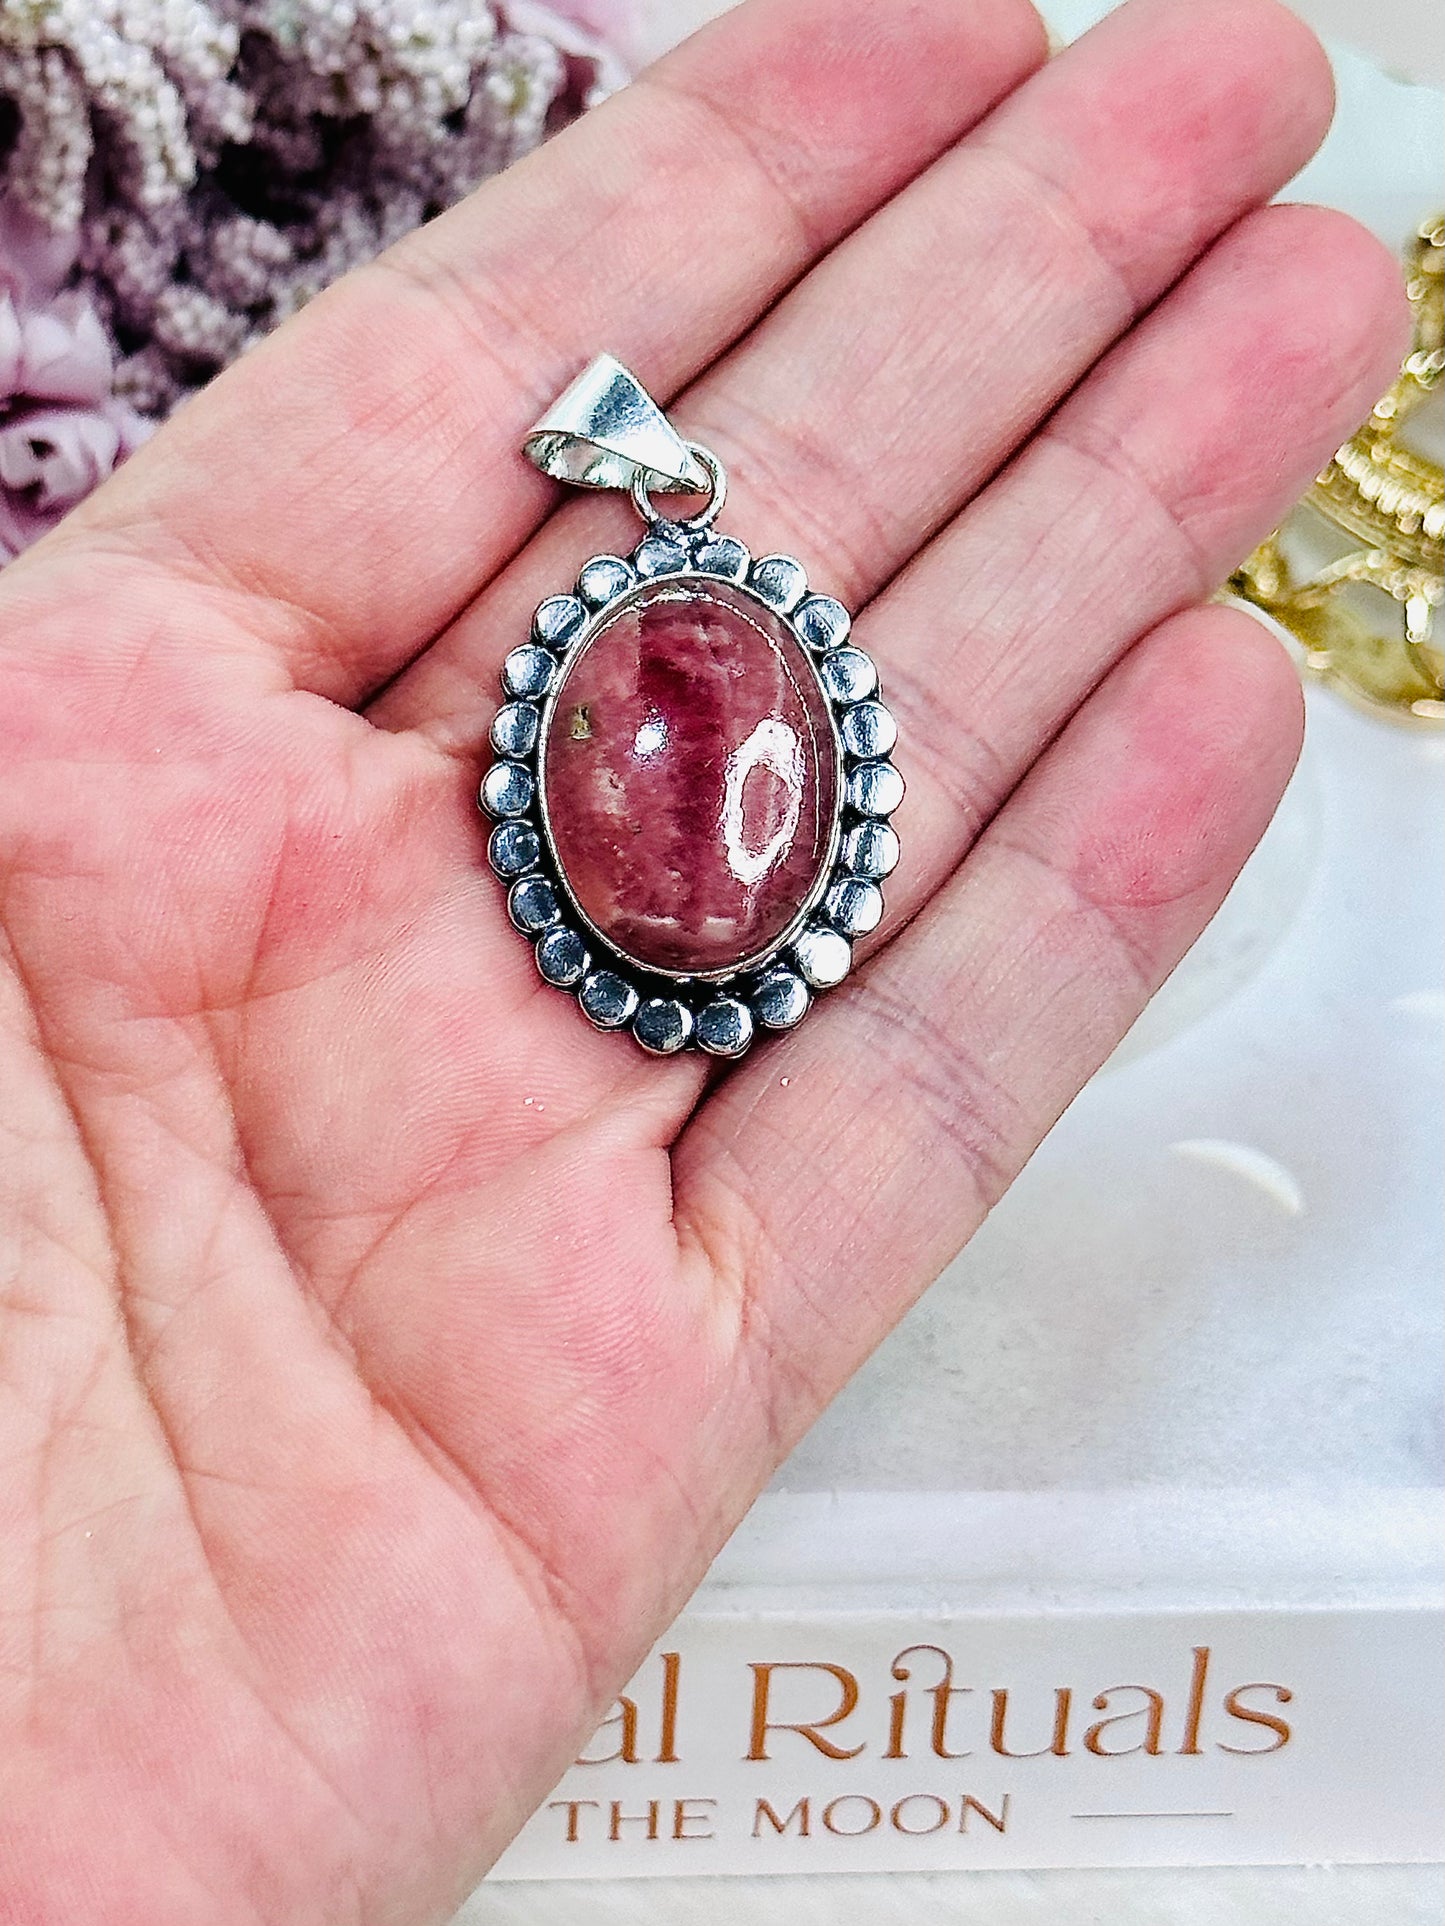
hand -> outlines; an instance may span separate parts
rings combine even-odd
[[[46,1926],[300,1926],[442,1919],[556,1779],[790,1444],[971,1231],[1209,917],[1272,810],[1297,750],[1300,697],[1285,655],[1248,617],[1200,602],[1273,522],[1386,384],[1401,337],[1394,264],[1344,219],[1259,207],[1306,158],[1329,116],[1328,68],[1303,28],[1266,0],[1140,1],[1046,67],[1041,26],[1022,0],[754,0],[532,158],[326,296],[184,410],[111,484],[0,580],[0,1126],[0,1915]],[[699,1060],[649,1061],[540,985],[486,866],[474,797],[501,656],[584,556],[631,538],[624,504],[557,499],[516,452],[526,425],[600,347],[615,349],[731,469],[728,525],[754,546],[798,551],[816,583],[853,602],[902,724],[904,860],[872,959],[800,1029],[720,1076]]]

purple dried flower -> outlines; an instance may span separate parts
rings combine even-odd
[[[340,275],[457,200],[627,78],[597,29],[601,22],[623,34],[636,0],[125,0],[30,0],[16,7],[0,0],[0,292],[10,298],[0,315],[0,556],[11,554],[57,517],[141,438],[138,410],[157,419]]]

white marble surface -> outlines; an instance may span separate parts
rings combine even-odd
[[[1432,1484],[1438,1476],[1441,1234],[1436,1160],[1440,1026],[1440,791],[1445,739],[1368,721],[1316,691],[1306,761],[1272,844],[1148,1018],[1166,1032],[1253,962],[1250,980],[1156,1047],[1095,1079],[970,1246],[821,1419],[779,1474],[779,1489],[1025,1489],[1153,1484],[1275,1486]],[[1293,922],[1272,930],[1272,897],[1301,896]]]
[[[815,1876],[800,1878],[494,1885],[481,1890],[459,1916],[455,1926],[844,1926],[1063,1926],[1440,1926],[1445,1885],[1438,1868],[1338,1867],[1007,1874]]]

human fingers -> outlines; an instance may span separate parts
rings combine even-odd
[[[852,602],[873,595],[993,471],[1100,354],[1240,213],[1272,194],[1308,154],[1329,118],[1330,78],[1317,44],[1274,0],[1213,0],[1185,11],[1168,0],[1136,0],[1028,81],[958,146],[818,266],[734,352],[687,393],[674,411],[684,427],[718,450],[731,474],[727,527],[759,549],[796,550],[818,585]],[[572,580],[581,557],[633,540],[619,505],[578,502],[554,518],[504,575],[369,712],[388,728],[418,727],[447,749],[473,755],[490,721],[496,666],[526,629],[533,604]]]
[[[857,641],[880,661],[888,701],[901,722],[899,753],[910,789],[897,821],[907,855],[889,886],[885,936],[925,902],[1070,714],[1139,635],[1210,592],[1287,510],[1388,382],[1402,350],[1406,319],[1397,266],[1377,242],[1345,217],[1323,209],[1278,206],[1243,220],[1096,368],[1001,476],[873,603],[856,626]]]
[[[1043,57],[1043,30],[1028,0],[752,0],[687,43],[612,101],[317,301],[188,404],[57,536],[97,569],[158,562],[213,590],[305,688],[351,703],[391,675],[486,582],[549,511],[553,491],[516,454],[524,429],[602,343],[617,349],[664,398],[715,358],[815,258],[948,145]]]
[[[998,816],[964,867],[903,935],[866,965],[849,991],[716,1089],[674,1152],[675,1220],[684,1249],[707,1256],[719,1281],[743,1372],[761,1407],[757,1448],[781,1453],[968,1237],[1091,1072],[1103,1061],[1212,914],[1275,806],[1298,749],[1301,701],[1295,670],[1277,643],[1240,611],[1214,606],[1172,618],[1108,677]]]

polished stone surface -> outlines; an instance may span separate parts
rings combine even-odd
[[[828,866],[840,780],[838,752],[823,691],[805,652],[784,623],[739,590],[720,584],[683,589],[675,583],[658,586],[623,604],[568,666],[545,737],[543,788],[549,824],[565,881],[590,924],[625,955],[644,967],[686,974],[714,974],[742,966],[765,952],[787,930]]]

